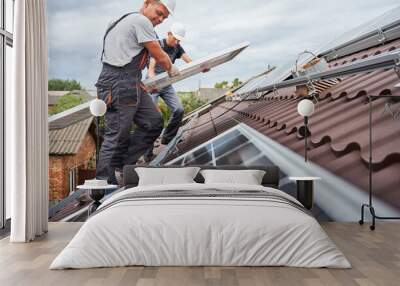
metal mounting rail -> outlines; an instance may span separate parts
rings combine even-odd
[[[366,59],[360,60],[354,63],[349,64],[334,68],[324,72],[311,74],[306,76],[299,77],[295,79],[285,81],[265,86],[258,89],[259,91],[264,92],[282,88],[294,86],[307,84],[311,81],[318,81],[337,78],[348,76],[365,72],[369,72],[374,71],[380,69],[389,69],[398,67],[400,63],[400,50],[396,50],[391,52],[370,57]]]

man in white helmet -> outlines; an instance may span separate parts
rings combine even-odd
[[[142,83],[142,71],[147,65],[150,57],[173,77],[179,75],[179,70],[174,66],[169,57],[161,48],[154,27],[162,23],[175,10],[175,0],[145,0],[140,11],[126,14],[111,24],[108,28],[104,36],[102,58],[103,68],[96,85],[99,99],[105,100],[107,107],[107,111],[105,115],[106,128],[97,166],[96,175],[97,179],[106,179],[110,183],[116,184],[115,169],[121,168],[125,165],[135,163],[153,143],[163,130],[163,120],[153,102],[144,89]],[[133,122],[137,127],[131,137],[131,129]]]
[[[166,145],[175,137],[180,127],[184,114],[184,110],[179,98],[176,93],[175,89],[170,85],[152,94],[151,95],[156,105],[160,96],[172,112],[171,117],[166,128],[164,129],[161,140],[161,144]],[[168,33],[166,38],[161,40],[160,44],[162,48],[169,56],[173,64],[177,59],[181,59],[187,63],[193,62],[180,44],[184,39],[186,35],[186,31],[185,26],[181,23],[173,23]],[[149,66],[148,75],[149,77],[153,77],[161,73],[165,72],[165,70],[161,65],[157,63],[155,59],[151,57]],[[147,162],[151,161],[154,157],[153,150],[153,146],[147,150],[144,156],[144,160]]]

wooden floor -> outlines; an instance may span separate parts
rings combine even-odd
[[[380,285],[385,286],[400,285],[400,223],[384,222],[378,224],[375,233],[369,230],[368,225],[360,226],[355,223],[322,223],[323,227],[353,265],[353,269],[347,270],[319,269],[304,269],[280,267],[197,267],[161,268],[153,267],[149,268],[139,267],[104,269],[53,271],[48,270],[49,265],[55,257],[66,245],[80,227],[81,223],[51,223],[49,234],[42,238],[30,244],[10,244],[7,238],[0,241],[0,286],[33,285],[79,286],[97,285],[131,285],[142,286],[165,285],[169,286],[190,285],[225,285],[229,286],[240,285],[246,286],[277,285],[363,285]]]

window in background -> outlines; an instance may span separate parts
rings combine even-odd
[[[5,88],[4,79],[4,55],[5,37],[2,33],[1,34],[2,30],[0,30],[0,228],[4,228],[5,216],[5,205],[4,182],[4,125],[4,95],[5,91],[4,86]],[[1,7],[0,12],[3,12]],[[1,13],[1,19],[3,13]],[[2,6],[0,3],[0,7]],[[2,18],[1,21],[2,23]]]
[[[5,54],[5,59],[6,57],[5,64],[6,64],[5,71],[5,98],[9,98],[11,97],[12,87],[12,82],[13,62],[12,47],[8,45],[6,45]],[[5,213],[6,217],[4,218],[9,219],[11,216],[11,194],[9,189],[5,189],[5,207],[6,211]]]
[[[14,0],[5,0],[5,15],[6,13],[5,22],[5,30],[10,33],[12,34],[13,32],[14,24],[13,26],[14,16]]]
[[[6,193],[4,181],[5,177],[5,169],[4,156],[6,151],[4,146],[5,134],[5,99],[11,94],[11,78],[13,62],[12,61],[12,52],[13,38],[12,34],[13,30],[14,0],[0,0],[0,228],[4,228],[6,219],[10,217],[10,195]]]

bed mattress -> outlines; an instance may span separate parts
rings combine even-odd
[[[182,184],[174,185],[139,187],[126,190],[115,195],[104,202],[95,214],[91,216],[68,245],[51,264],[50,269],[139,266],[273,266],[351,268],[350,264],[343,254],[330,239],[312,215],[294,198],[277,189],[251,185],[225,184]]]

